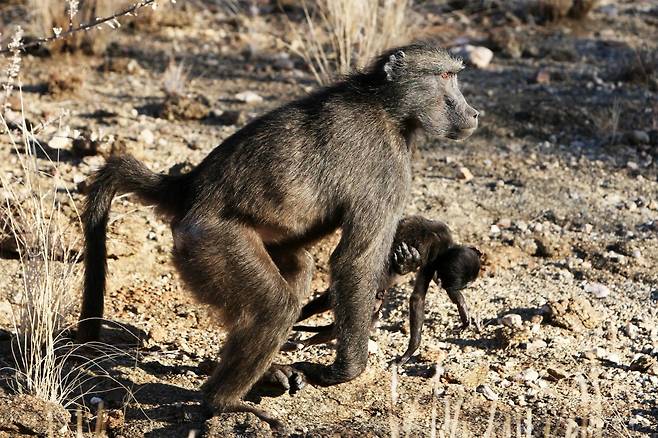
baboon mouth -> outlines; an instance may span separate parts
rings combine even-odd
[[[475,127],[473,128],[468,128],[455,131],[451,131],[445,135],[447,138],[453,140],[463,140],[471,136],[476,129]]]

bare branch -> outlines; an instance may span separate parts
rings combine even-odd
[[[75,28],[69,27],[69,30],[54,35],[50,37],[41,38],[27,43],[9,48],[9,47],[0,50],[0,54],[12,52],[19,50],[23,50],[40,45],[65,38],[80,31],[85,31],[101,25],[105,23],[126,15],[129,15],[138,10],[144,7],[155,3],[156,0],[141,0],[131,6],[112,15],[107,17],[97,18],[94,22],[82,24]]]

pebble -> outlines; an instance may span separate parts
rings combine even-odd
[[[491,225],[490,230],[490,234],[493,235],[500,234],[501,230],[500,229],[497,225],[493,224],[495,225]]]
[[[90,403],[93,405],[97,405],[103,402],[103,399],[99,397],[95,396],[90,399]]]
[[[644,131],[640,130],[633,130],[627,134],[627,138],[628,142],[634,145],[645,144],[650,143],[650,138],[648,133]]]
[[[543,340],[539,339],[534,341],[527,344],[527,350],[530,351],[534,351],[546,348],[547,347],[547,343]]]
[[[533,382],[539,378],[539,373],[535,370],[531,368],[524,370],[520,375],[521,380],[522,380],[526,382]]]
[[[263,98],[259,95],[256,93],[252,91],[244,91],[235,95],[236,99],[242,102],[251,104],[252,103],[259,103],[263,102]]]
[[[464,45],[459,47],[452,49],[452,53],[463,58],[468,63],[480,69],[486,68],[492,61],[494,54],[491,50],[483,46]]]
[[[68,147],[72,144],[72,140],[69,136],[68,130],[63,131],[59,131],[52,137],[48,143],[48,146],[54,149],[63,149]]]
[[[627,335],[630,339],[634,339],[637,337],[638,333],[639,330],[637,326],[629,322],[625,327],[625,331]]]
[[[517,328],[521,327],[523,322],[521,316],[517,314],[511,313],[512,314],[507,314],[502,317],[501,319],[501,323],[506,326],[512,328]]]
[[[510,228],[512,224],[511,220],[508,218],[504,218],[500,220],[499,220],[497,224],[500,228]]]
[[[592,294],[595,298],[602,299],[608,297],[610,294],[610,289],[606,285],[599,283],[587,283],[583,286],[585,291]]]
[[[143,129],[140,133],[138,137],[138,140],[146,144],[146,145],[150,145],[154,144],[155,140],[155,137],[152,131],[148,129]]]
[[[468,168],[464,167],[460,167],[459,170],[459,176],[458,174],[459,179],[463,180],[467,182],[473,179],[474,177],[470,170]]]
[[[499,399],[499,396],[487,385],[481,385],[476,388],[476,392],[481,393],[486,399],[491,401],[495,401]]]
[[[551,81],[551,77],[550,72],[546,69],[541,69],[536,73],[535,77],[535,81],[537,84],[541,84],[545,85],[550,83]]]
[[[629,422],[630,427],[648,427],[651,425],[651,421],[649,419],[642,416],[638,414],[634,415]]]

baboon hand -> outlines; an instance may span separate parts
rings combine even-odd
[[[462,314],[460,311],[461,326],[459,330],[461,332],[468,330],[469,328],[474,330],[477,334],[481,333],[481,321],[471,316],[467,310],[464,310],[464,316],[461,316]]]
[[[419,251],[414,247],[403,242],[392,249],[392,267],[400,276],[416,270],[420,267],[422,260]]]

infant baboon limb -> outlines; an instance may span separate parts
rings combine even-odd
[[[116,194],[132,191],[144,202],[155,204],[170,221],[174,241],[173,258],[182,278],[198,299],[220,310],[228,335],[214,373],[204,385],[207,400],[215,410],[246,410],[242,398],[256,381],[283,381],[283,386],[296,387],[302,377],[314,384],[329,385],[352,380],[366,367],[369,328],[375,296],[371,291],[381,289],[382,273],[411,183],[411,158],[419,132],[457,140],[467,138],[478,126],[478,113],[467,104],[458,87],[456,75],[463,65],[443,50],[424,45],[413,45],[385,52],[365,70],[351,75],[341,82],[283,106],[255,120],[228,138],[187,174],[174,177],[155,174],[131,157],[110,158],[91,183],[83,215],[85,238],[85,285],[78,340],[98,340],[105,284],[106,228],[111,202]],[[300,363],[293,367],[269,366],[301,310],[301,302],[308,295],[311,264],[304,249],[340,227],[343,237],[330,258],[336,336],[338,341],[335,362],[329,366]]]
[[[431,221],[418,216],[406,217],[399,223],[389,257],[386,287],[377,291],[376,306],[372,315],[373,325],[376,321],[387,289],[396,281],[398,276],[418,270],[413,292],[410,298],[410,339],[408,348],[399,360],[401,364],[407,361],[420,345],[421,333],[424,320],[424,308],[425,298],[431,279],[442,286],[458,309],[463,328],[469,327],[471,320],[468,309],[460,290],[476,278],[480,269],[480,253],[477,249],[455,244],[450,231],[446,224],[438,221]],[[305,326],[294,326],[293,330],[318,332],[313,337],[297,342],[286,343],[285,349],[296,349],[333,340],[334,325],[329,325],[313,328]],[[325,292],[304,307],[298,321],[302,321],[315,314],[327,310],[331,305],[329,292]]]

